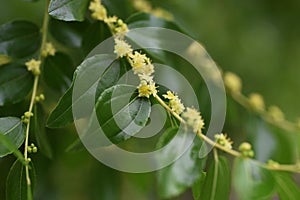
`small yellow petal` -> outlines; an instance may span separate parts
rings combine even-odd
[[[38,76],[40,73],[40,69],[41,61],[33,59],[32,59],[24,64],[26,65],[28,71],[30,71],[36,76]]]

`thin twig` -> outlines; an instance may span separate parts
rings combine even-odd
[[[45,7],[43,24],[41,32],[42,34],[42,41],[40,49],[39,58],[39,60],[43,61],[42,60],[42,50],[44,49],[47,39],[48,25],[49,17],[48,12],[49,0],[46,0]],[[33,89],[31,97],[31,99],[28,112],[31,113],[32,113],[34,104],[35,103],[35,99],[37,92],[39,80],[39,75],[35,75],[34,80]],[[29,117],[26,129],[25,139],[24,156],[25,160],[28,162],[28,145],[29,141],[30,123],[31,122],[30,117]],[[28,194],[29,192],[31,195],[31,181],[29,173],[29,165],[27,164],[25,167],[26,178]],[[32,196],[30,196],[28,197],[32,198]]]

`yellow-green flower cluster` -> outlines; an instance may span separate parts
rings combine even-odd
[[[102,21],[106,19],[107,17],[107,11],[105,7],[101,4],[101,0],[92,0],[90,3],[89,8],[92,12],[92,17],[95,19]]]
[[[21,119],[23,123],[28,124],[31,117],[33,117],[33,113],[28,111],[24,113],[24,114],[21,118]]]
[[[54,56],[56,52],[56,50],[53,45],[52,43],[48,42],[47,42],[44,47],[42,51],[42,53],[41,53],[44,58],[50,55],[50,56]]]
[[[221,133],[222,134],[217,134],[213,137],[215,137],[216,144],[217,143],[224,147],[228,149],[232,149],[232,143],[233,143],[229,137],[225,134]]]
[[[41,61],[33,59],[32,59],[24,64],[26,65],[28,71],[30,71],[34,74],[33,75],[37,76],[40,75],[40,69]]]
[[[275,106],[270,106],[268,110],[268,112],[269,116],[273,119],[272,120],[279,122],[284,121],[285,117],[284,114],[279,107]]]
[[[226,72],[224,76],[224,81],[225,85],[231,92],[236,93],[240,93],[242,88],[242,82],[240,78],[240,77],[235,74],[231,72]]]
[[[119,19],[115,16],[110,17],[107,15],[107,11],[105,7],[102,5],[101,0],[93,0],[90,2],[89,9],[92,13],[92,17],[97,20],[102,21],[104,21],[109,27],[116,37],[122,37],[128,32],[128,28],[126,23],[123,22],[123,20]]]
[[[133,50],[130,44],[125,41],[124,37],[128,30],[127,24],[122,21],[124,20],[119,19],[115,16],[109,17],[107,16],[107,12],[104,6],[102,5],[100,0],[92,0],[89,7],[92,13],[92,17],[98,20],[103,21],[106,23],[114,35],[115,39],[114,53],[116,53],[118,57],[123,58],[121,57],[126,57],[132,67],[133,73],[139,76],[140,82],[138,89],[140,97],[145,97],[149,98],[152,95],[156,96],[157,90],[155,84],[153,80],[154,67],[150,59],[146,55]]]
[[[253,152],[251,144],[247,142],[243,142],[239,147],[240,153],[241,151],[242,156],[247,157],[254,157],[254,150]]]
[[[151,62],[150,58],[147,57],[147,55],[140,53],[136,51],[130,54],[129,55],[129,59],[128,59],[130,64],[131,64],[134,74],[136,74],[140,76],[140,77],[144,77],[142,75],[151,76],[154,72],[154,67],[152,63]],[[148,78],[147,76],[146,80]],[[144,79],[146,78],[142,78]]]
[[[291,122],[286,119],[284,114],[281,109],[277,106],[271,106],[267,109],[263,98],[261,94],[255,93],[251,93],[248,97],[244,96],[241,92],[242,88],[242,82],[239,76],[231,72],[226,72],[224,75],[224,81],[226,88],[231,94],[233,98],[234,99],[240,104],[246,108],[251,110],[259,114],[263,119],[272,124],[280,128],[291,132],[296,131],[300,128],[300,124],[296,122]],[[282,123],[286,123],[283,126]]]
[[[27,147],[27,151],[30,153],[37,153],[38,149],[33,142],[32,144],[31,142],[31,145]]]
[[[264,111],[265,109],[265,105],[263,97],[259,94],[257,93],[253,93],[249,95],[249,103],[252,109],[256,110],[257,111]]]
[[[118,19],[116,23],[113,23],[114,27],[114,29],[113,30],[116,35],[117,36],[123,37],[121,36],[123,36],[129,31],[126,23],[122,22],[124,21],[120,19]]]
[[[125,41],[121,39],[117,38],[115,38],[115,40],[114,53],[115,53],[121,58],[128,55],[132,53],[133,50],[132,49],[130,45],[131,44],[129,44]]]
[[[145,97],[149,98],[151,95],[156,96],[157,92],[157,91],[154,81],[148,82],[144,80],[142,80],[139,85],[138,87],[139,97]]]
[[[182,113],[182,117],[184,117],[186,119],[187,125],[191,126],[193,128],[193,132],[198,133],[196,132],[202,133],[202,129],[204,128],[204,120],[203,120],[201,115],[199,111],[198,111],[194,108],[187,107],[186,109],[187,110]]]
[[[172,111],[178,114],[181,114],[183,112],[185,108],[181,101],[181,99],[179,99],[179,97],[172,92],[171,91],[167,91],[167,94],[164,94],[163,97],[169,100],[169,105]]]
[[[37,102],[35,103],[40,102],[45,100],[45,98],[44,94],[40,94],[39,96],[38,94],[35,98],[35,102]]]
[[[136,51],[135,51],[131,53],[130,53],[127,58],[132,68],[134,74],[138,75],[138,76],[140,80],[140,85],[138,86],[139,92],[139,96],[149,98],[151,94],[152,95],[154,96],[157,94],[157,90],[155,84],[153,80],[154,67],[149,57],[145,56],[147,55]]]

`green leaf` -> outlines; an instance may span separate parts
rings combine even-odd
[[[50,3],[48,11],[51,16],[57,19],[65,21],[83,21],[88,6],[89,0],[52,0]]]
[[[52,19],[49,22],[49,30],[51,34],[56,40],[62,44],[72,48],[80,48],[82,43],[83,37],[86,32],[88,27],[89,27],[89,23],[85,21],[83,22],[68,22]],[[95,33],[93,32],[93,34],[97,34]]]
[[[207,200],[224,200],[229,199],[230,189],[230,172],[227,159],[224,157],[218,157],[220,158],[216,161],[214,160],[212,165],[209,167],[201,193],[200,199]]]
[[[73,64],[70,58],[66,55],[62,53],[56,53],[55,56],[49,56],[45,59],[43,71],[43,77],[45,81],[50,87],[59,91],[63,93],[64,92],[68,89],[71,84],[71,79],[73,68]]]
[[[0,146],[2,146],[13,152],[16,157],[24,164],[26,164],[23,154],[19,151],[17,146],[12,143],[10,139],[1,132],[0,133]]]
[[[5,140],[10,143],[6,143],[6,145],[3,145],[4,140],[1,140],[0,147],[0,158],[11,153],[15,152],[22,144],[25,138],[25,130],[21,121],[19,118],[11,117],[7,117],[3,118],[0,118],[0,131],[2,134],[6,139]]]
[[[183,131],[178,128],[168,128],[164,133],[158,141],[157,148],[161,148],[167,144],[168,144],[158,158],[158,162],[162,162],[167,159],[176,158],[181,155],[175,162],[164,168],[158,171],[158,191],[161,198],[170,198],[178,195],[184,192],[188,188],[192,186],[196,181],[200,179],[203,174],[202,171],[205,164],[205,160],[198,157],[198,154],[202,143],[200,139],[193,134],[189,133]],[[185,149],[179,147],[183,147],[186,145],[190,145]],[[181,152],[186,150],[183,154]]]
[[[24,21],[14,21],[7,23],[0,26],[0,54],[4,54],[14,58],[24,58],[29,56],[36,52],[39,49],[40,45],[40,32],[38,27],[34,24],[30,22]]]
[[[192,187],[193,196],[194,200],[201,200],[201,194],[203,185],[206,177],[206,173],[204,172],[202,172],[202,174],[200,176],[195,182]]]
[[[258,166],[254,161],[247,158],[236,158],[234,165],[233,180],[233,184],[238,195],[240,200],[265,200],[270,198],[274,194],[275,188],[275,181],[270,171]]]
[[[34,106],[33,111],[34,115],[32,119],[32,123],[33,131],[32,131],[35,137],[39,151],[40,151],[46,156],[49,158],[52,158],[52,150],[47,137],[45,125],[46,119],[46,115],[44,110],[41,104],[37,103]]]
[[[12,63],[2,66],[0,66],[0,106],[2,106],[9,103],[16,103],[21,101],[21,100],[25,99],[29,92],[31,91],[33,83],[33,74],[28,71],[27,70],[25,66],[18,64]]]
[[[75,104],[80,105],[85,103],[85,99],[87,95],[91,95],[91,90],[95,89],[93,92],[97,92],[93,84],[96,84],[97,87],[98,77],[101,78],[106,66],[110,66],[116,58],[111,55],[96,55],[91,57],[86,60],[78,67],[73,76],[73,81],[71,86],[62,97],[54,109],[51,113],[47,121],[47,126],[50,128],[57,128],[62,127],[74,121],[73,117],[72,108]],[[85,86],[85,87],[82,91],[82,93],[78,94],[76,99],[72,103],[72,98],[73,86],[75,81],[79,76],[82,79],[89,79],[92,77],[87,77],[86,73],[84,73],[87,68],[90,70],[95,70],[94,78],[96,83],[89,85]],[[81,116],[77,116],[78,118],[83,117]]]
[[[135,86],[125,85],[116,85],[105,90],[101,95],[98,100],[96,104],[96,111],[98,120],[102,129],[108,138],[114,143],[119,143],[128,139],[137,133],[145,126],[147,122],[150,115],[151,109],[151,105],[149,99],[143,98],[137,98],[138,94]]]
[[[17,160],[18,161],[15,161],[11,168],[7,178],[6,187],[6,200],[27,200],[32,199],[34,186],[35,186],[35,181],[36,177],[35,170],[33,164],[34,163],[30,163],[29,175],[31,180],[31,185],[30,189],[27,185],[26,178],[25,166]]]
[[[273,174],[275,178],[276,182],[276,190],[281,200],[282,199],[289,199],[293,200],[300,199],[300,190],[299,185],[297,185],[293,179],[290,174],[283,172],[275,172],[274,170]]]

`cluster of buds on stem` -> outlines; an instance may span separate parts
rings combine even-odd
[[[253,152],[251,144],[247,142],[243,142],[239,147],[239,151],[240,151],[243,157],[254,157],[254,150]]]
[[[33,142],[31,145],[27,147],[27,151],[30,153],[37,153],[38,149]]]
[[[25,112],[23,116],[22,115],[21,119],[24,124],[28,124],[30,120],[31,117],[33,117],[33,113],[28,111],[26,112]]]

